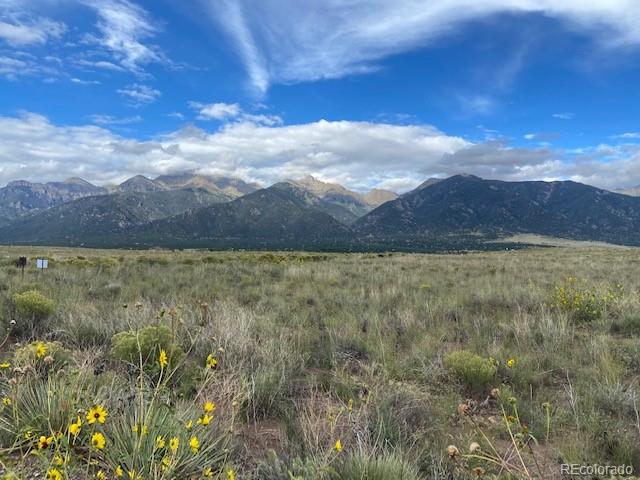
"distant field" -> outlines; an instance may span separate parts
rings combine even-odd
[[[629,248],[547,248],[452,255],[90,250],[86,249],[0,247],[0,318],[9,335],[0,352],[0,466],[22,478],[55,470],[64,478],[197,478],[286,480],[297,479],[395,479],[560,478],[560,463],[640,466],[639,376],[640,372],[640,250]],[[37,273],[33,265],[37,256],[49,258],[49,270]],[[30,257],[24,278],[14,264],[20,254]]]
[[[603,242],[589,241],[583,241],[552,237],[540,235],[528,234],[519,234],[507,237],[501,240],[494,241],[494,243],[525,244],[536,246],[576,247],[585,247],[592,248],[596,247],[603,248],[634,248],[615,244]]]

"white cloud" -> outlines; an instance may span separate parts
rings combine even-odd
[[[221,120],[237,117],[241,112],[240,104],[234,103],[232,104],[222,103],[202,104],[197,102],[191,102],[190,105],[193,108],[198,110],[198,118],[202,120],[208,120],[212,119]]]
[[[461,112],[465,115],[487,115],[493,112],[496,107],[496,102],[492,97],[485,95],[464,95],[462,94],[457,97]]]
[[[60,74],[56,69],[46,65],[31,56],[17,56],[17,52],[14,52],[13,56],[6,56],[0,55],[0,75],[10,80],[16,80],[21,77],[25,76],[40,75],[46,75],[56,77]]]
[[[346,75],[369,72],[378,68],[378,61],[388,56],[431,44],[439,38],[452,32],[463,23],[482,19],[501,13],[538,13],[560,20],[569,29],[593,36],[605,47],[640,45],[640,11],[636,0],[486,0],[474,2],[467,0],[316,0],[266,0],[259,2],[251,0],[199,0],[209,8],[210,14],[231,38],[239,55],[246,67],[251,85],[259,93],[265,93],[271,83],[287,83],[341,77]]]
[[[106,61],[102,60],[98,61],[93,61],[84,59],[74,60],[74,64],[80,67],[91,69],[100,69],[112,71],[122,72],[126,71],[124,68],[111,62]]]
[[[133,106],[140,106],[146,104],[150,104],[156,101],[161,95],[160,91],[147,85],[139,84],[133,84],[124,88],[116,90],[120,95],[128,99]]]
[[[244,111],[239,104],[235,103],[231,104],[225,103],[220,103],[204,104],[197,102],[190,102],[189,106],[198,112],[198,120],[209,120],[228,121],[230,120],[270,126],[282,125],[283,121],[281,117],[276,115],[260,114],[253,114]]]
[[[268,126],[247,122],[228,123],[210,133],[192,126],[147,141],[140,141],[117,134],[101,126],[89,125],[77,126],[55,125],[42,115],[25,113],[18,117],[0,117],[0,184],[20,178],[42,181],[77,176],[99,183],[114,183],[136,174],[154,175],[190,170],[206,173],[230,175],[267,184],[283,179],[311,174],[358,189],[378,187],[406,190],[414,187],[429,177],[450,175],[463,172],[505,180],[570,179],[609,188],[640,183],[640,147],[631,145],[586,147],[576,156],[546,148],[529,149],[512,147],[504,141],[472,143],[462,138],[448,135],[431,126],[342,121],[320,121],[298,125]],[[123,124],[124,120],[106,116],[95,116],[92,121],[107,125]]]
[[[557,119],[566,120],[570,120],[574,118],[575,114],[571,112],[559,112],[561,113],[556,113],[552,114],[552,117]]]
[[[88,35],[86,40],[90,43],[111,53],[117,65],[140,76],[145,76],[144,66],[153,63],[165,63],[169,61],[162,51],[155,45],[145,42],[158,32],[158,26],[152,20],[146,10],[127,0],[80,0],[95,10],[99,19],[97,25],[99,36]],[[105,62],[100,65],[93,65],[99,68],[113,68],[114,62]]]
[[[93,114],[90,118],[93,123],[99,125],[125,125],[142,122],[143,118],[139,115],[128,117],[120,118],[102,114]]]
[[[80,85],[98,85],[102,82],[100,82],[96,80],[85,80],[77,78],[73,77],[75,78],[71,78],[70,82]]]
[[[640,139],[640,132],[628,132],[621,134],[612,136],[611,138],[616,139],[629,139],[631,140],[636,139]]]
[[[13,47],[18,47],[30,45],[42,45],[53,39],[57,39],[61,37],[67,29],[64,23],[58,22],[45,18],[39,18],[34,20],[20,21],[16,19],[11,23],[0,20],[0,38]]]

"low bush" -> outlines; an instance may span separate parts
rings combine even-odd
[[[470,389],[477,392],[483,391],[493,384],[497,370],[495,365],[488,359],[468,351],[464,350],[460,350],[452,352],[445,356],[444,361],[445,366],[461,381]]]
[[[55,302],[36,290],[31,290],[21,293],[16,293],[13,297],[13,301],[17,313],[24,319],[29,319],[42,320],[53,314],[55,307]]]
[[[16,315],[15,322],[12,326],[13,333],[19,338],[31,337],[39,334],[42,329],[44,321],[54,313],[55,309],[55,302],[36,290],[26,290],[26,291],[15,293],[11,299]]]
[[[174,342],[173,335],[170,328],[166,326],[148,326],[136,331],[127,331],[118,333],[113,336],[111,342],[111,354],[117,359],[129,365],[139,366],[141,361],[143,366],[149,367],[152,369],[159,369],[157,362],[158,356],[161,350],[165,351],[167,355],[168,367],[172,368],[180,362],[184,356],[184,350]]]

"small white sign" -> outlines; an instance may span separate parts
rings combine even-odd
[[[36,262],[37,268],[40,269],[47,269],[48,267],[48,260],[46,259],[37,259]]]

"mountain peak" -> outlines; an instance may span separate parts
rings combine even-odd
[[[118,190],[121,192],[150,192],[166,190],[163,186],[156,182],[142,175],[137,175],[126,180],[119,185],[118,186]]]
[[[90,187],[94,187],[94,185],[87,181],[79,177],[70,177],[65,180],[61,183],[72,185],[78,185]]]

